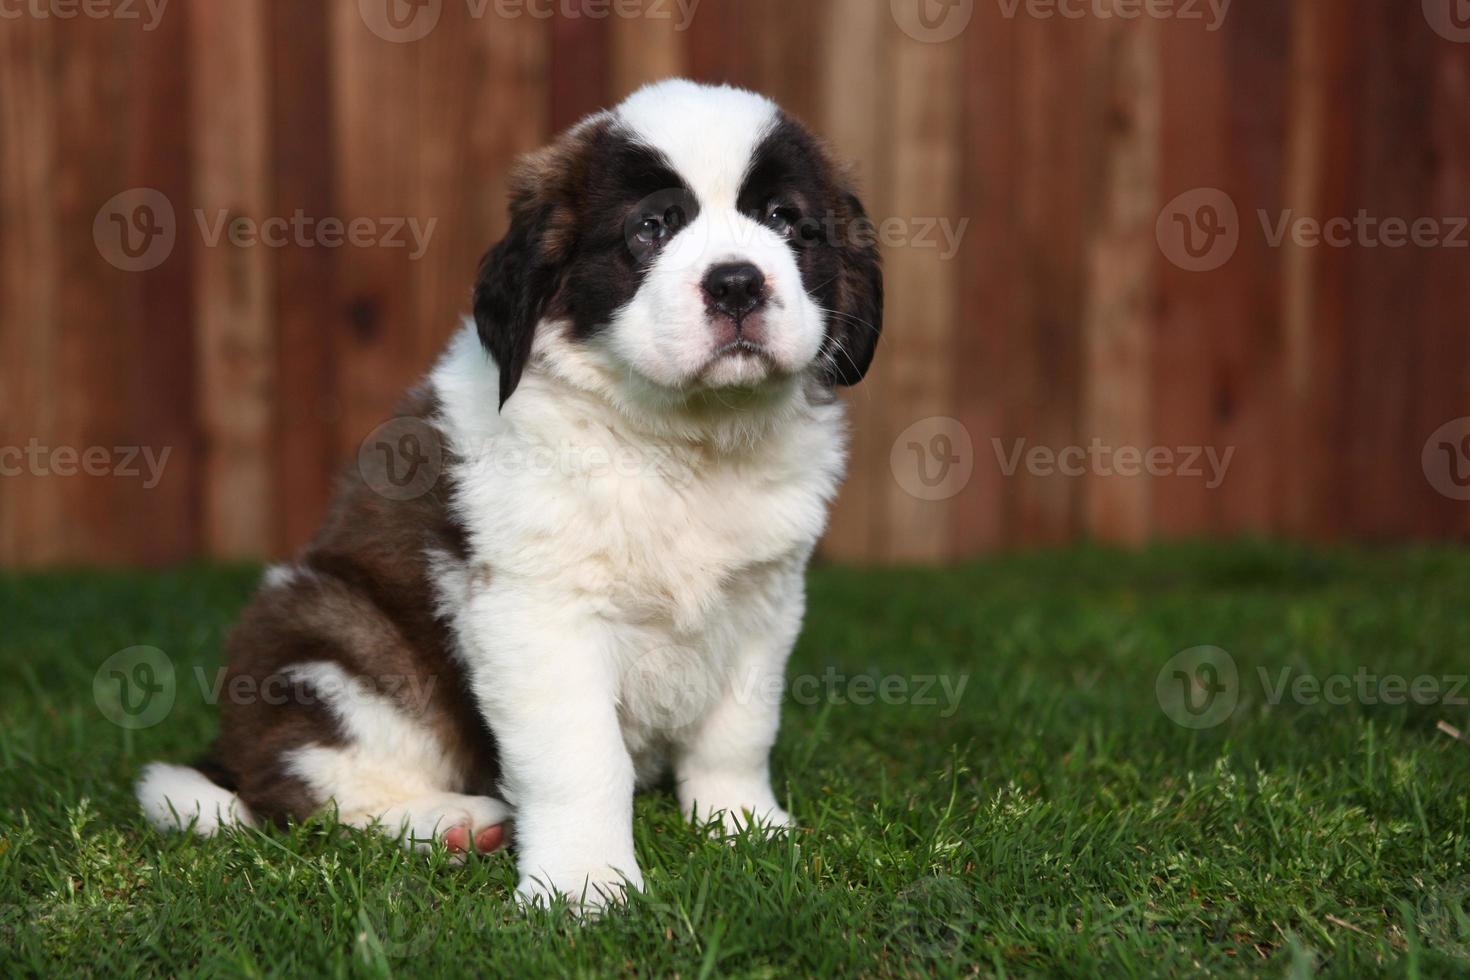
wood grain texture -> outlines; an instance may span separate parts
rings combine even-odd
[[[1348,479],[1353,489],[1351,524],[1359,534],[1384,538],[1412,532],[1411,510],[1403,503],[1417,494],[1424,481],[1414,444],[1422,445],[1429,433],[1418,432],[1413,405],[1422,380],[1415,339],[1425,328],[1425,249],[1365,246],[1354,247],[1349,288],[1351,329],[1346,390],[1350,447]],[[1363,4],[1364,27],[1371,42],[1363,48],[1364,97],[1357,110],[1362,127],[1354,154],[1358,164],[1349,215],[1364,211],[1379,222],[1431,214],[1434,166],[1430,144],[1434,37],[1423,25],[1399,16],[1399,5],[1387,0]]]
[[[553,129],[560,132],[584,116],[606,106],[611,68],[611,28],[606,20],[593,20],[585,17],[551,19],[551,70],[546,83]]]
[[[944,561],[994,550],[1091,538],[1134,544],[1157,537],[1282,533],[1316,539],[1470,537],[1470,507],[1435,490],[1420,461],[1431,432],[1470,413],[1470,291],[1463,248],[1306,245],[1270,239],[1281,219],[1433,218],[1444,233],[1470,212],[1470,47],[1437,37],[1415,2],[1306,0],[1238,0],[1216,31],[1200,20],[1045,16],[980,1],[961,36],[937,45],[906,36],[884,0],[701,0],[687,25],[677,4],[644,2],[631,16],[516,16],[447,0],[426,37],[391,42],[369,28],[358,0],[172,4],[153,32],[106,19],[7,19],[0,35],[0,468],[31,444],[70,452],[140,445],[171,454],[161,483],[31,472],[0,476],[0,564],[167,562],[195,556],[256,557],[288,553],[313,533],[338,472],[434,357],[466,308],[477,259],[504,232],[507,177],[516,157],[644,83],[677,73],[764,90],[826,137],[854,167],[873,218],[889,222],[887,332],[869,381],[845,394],[853,422],[851,470],[820,553],[846,562]],[[1078,477],[1001,466],[1014,449],[1092,446],[1234,451],[1223,486],[1185,475],[1123,478],[1090,468]],[[153,187],[174,206],[179,237],[167,260],[142,273],[117,269],[93,237],[94,218],[114,194]],[[950,499],[925,501],[906,490],[889,457],[900,431],[926,417],[954,418],[971,439],[974,475]],[[1159,216],[1182,194],[1215,188],[1235,205],[1237,246],[1230,260],[1203,272],[1184,269],[1156,233]],[[225,216],[370,222],[376,245],[240,247],[209,239]],[[964,229],[953,260],[912,240],[928,221]],[[380,241],[390,222],[417,221],[423,249]]]
[[[389,247],[380,237],[389,222],[414,220],[424,226],[435,216],[418,213],[420,71],[429,39],[403,43],[382,39],[363,24],[355,0],[337,0],[333,5],[332,41],[335,53],[333,96],[336,147],[335,200],[339,220],[369,229],[368,244],[340,248],[337,269],[338,305],[333,325],[337,342],[335,362],[338,422],[335,455],[341,461],[355,460],[363,440],[392,414],[407,385],[428,367],[417,319],[418,297],[414,264],[407,247]],[[441,20],[433,33],[445,33],[451,28]]]
[[[914,40],[893,28],[888,33],[894,86],[886,128],[890,136],[890,185],[876,219],[886,245],[885,270],[888,308],[884,357],[864,382],[885,407],[884,434],[889,444],[911,425],[948,415],[953,378],[943,358],[955,327],[959,277],[955,258],[945,258],[935,227],[941,219],[953,220],[958,207],[960,162],[953,134],[958,126],[961,102],[950,80],[957,76],[963,53],[956,42],[937,45]],[[919,499],[899,479],[889,479],[882,519],[881,558],[893,562],[923,561],[946,555],[951,545],[948,502]]]
[[[1159,267],[1160,310],[1153,346],[1153,428],[1155,444],[1162,447],[1210,447],[1223,454],[1230,448],[1221,441],[1218,420],[1230,407],[1223,403],[1221,343],[1238,326],[1228,279],[1216,271],[1194,271],[1182,267],[1161,248]],[[1196,23],[1176,22],[1161,23],[1163,112],[1159,198],[1166,208],[1185,195],[1207,190],[1228,193],[1231,151],[1229,128],[1230,96],[1226,49],[1220,34],[1208,34]],[[1163,536],[1213,534],[1221,529],[1219,498],[1231,492],[1229,481],[1219,492],[1211,491],[1203,480],[1175,477],[1155,481],[1152,490],[1154,534]],[[1235,232],[1243,239],[1253,226],[1250,202],[1232,200],[1237,213]],[[1198,214],[1194,198],[1182,198],[1189,213]]]
[[[195,318],[201,425],[204,441],[204,534],[210,554],[228,558],[258,558],[274,550],[277,505],[275,256],[271,247],[245,236],[232,241],[231,229],[237,227],[246,235],[276,216],[270,162],[267,4],[262,0],[242,0],[238,3],[191,6],[189,23],[192,55],[191,127],[194,134],[193,199],[176,206],[180,237],[197,241],[195,267]]]
[[[326,511],[337,468],[337,427],[340,415],[335,362],[342,337],[337,329],[339,301],[337,279],[340,250],[290,245],[276,256],[277,368],[278,375],[275,432],[278,448],[275,482],[279,511],[275,549],[280,553],[292,553],[308,542]],[[338,215],[334,183],[338,150],[332,121],[334,57],[329,11],[326,5],[271,0],[272,47],[271,128],[275,212],[279,214]]]
[[[1341,390],[1344,383],[1351,254],[1343,250],[1304,247],[1289,239],[1282,246],[1284,356],[1282,386],[1283,410],[1283,526],[1288,532],[1315,538],[1331,538],[1348,526],[1347,422]],[[1361,96],[1356,70],[1362,36],[1357,18],[1343,17],[1333,0],[1311,0],[1298,6],[1293,16],[1290,85],[1286,100],[1292,123],[1287,151],[1284,198],[1307,214],[1347,214],[1350,202],[1352,148],[1356,139],[1355,105]]]
[[[1021,18],[1017,18],[1016,113],[1018,168],[1013,192],[1018,200],[1016,246],[1019,250],[1017,315],[1022,326],[1009,350],[1006,394],[1012,423],[1005,444],[1008,452],[1018,444],[1059,453],[1082,442],[1079,421],[1085,242],[1097,208],[1101,186],[1095,161],[1102,140],[1096,113],[1089,110],[1087,93],[1096,92],[1100,79],[1085,54],[1092,24],[1079,20]],[[1061,543],[1081,533],[1080,480],[1046,468],[1022,466],[1009,476],[1011,532],[1018,543]]]
[[[1140,468],[1152,443],[1153,380],[1150,369],[1157,295],[1155,227],[1158,211],[1159,142],[1162,114],[1158,23],[1147,19],[1134,26],[1105,21],[1089,31],[1088,61],[1099,66],[1103,84],[1089,113],[1101,119],[1102,147],[1099,155],[1104,187],[1097,222],[1086,236],[1086,300],[1083,323],[1080,429],[1085,438],[1118,450],[1112,460],[1083,479],[1083,519],[1093,536],[1105,541],[1138,545],[1151,535],[1151,475]]]
[[[197,303],[194,261],[198,251],[194,237],[181,236],[169,261],[140,276],[139,319],[127,353],[132,378],[126,403],[130,444],[151,445],[170,454],[158,484],[151,488],[135,481],[123,482],[133,498],[108,502],[109,518],[131,530],[130,541],[117,560],[156,564],[181,561],[196,556],[204,545],[202,531],[204,478],[198,391],[194,369],[198,361],[192,313]],[[135,73],[141,92],[132,102],[132,142],[127,165],[129,184],[153,187],[175,202],[190,201],[194,176],[190,163],[194,134],[189,111],[192,76],[188,7],[182,7],[160,18],[154,30],[133,33]],[[119,512],[132,516],[128,522],[115,521]]]
[[[63,501],[29,467],[23,456],[31,440],[52,445],[57,434],[59,403],[71,381],[60,369],[61,232],[57,220],[58,132],[60,118],[56,101],[57,36],[37,20],[15,22],[0,34],[0,403],[7,407],[0,419],[0,445],[5,449],[4,474],[0,479],[0,561],[11,565],[48,563],[68,558]]]
[[[861,197],[872,214],[880,216],[888,212],[892,167],[887,141],[874,121],[890,114],[892,57],[886,36],[891,27],[887,13],[877,5],[827,0],[830,29],[822,35],[819,105],[813,122],[841,158],[853,167]],[[862,384],[844,393],[851,420],[850,475],[836,502],[823,554],[835,560],[867,560],[877,553],[887,490],[893,478],[889,469],[889,438],[885,438],[885,413],[875,385]],[[885,361],[892,334],[880,342],[879,362]]]
[[[638,8],[643,15],[635,17],[616,17],[610,23],[609,87],[605,97],[608,102],[619,101],[643,85],[665,78],[685,75],[688,70],[685,39],[693,20],[686,24],[677,6],[673,3],[641,0]],[[694,8],[694,19],[698,17],[698,8]]]

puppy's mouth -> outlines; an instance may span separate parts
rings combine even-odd
[[[748,339],[741,338],[730,342],[719,348],[711,355],[711,362],[726,358],[745,358],[750,357],[773,363],[773,359],[764,345]]]
[[[757,384],[778,372],[778,364],[769,349],[761,343],[745,338],[738,338],[724,344],[713,351],[697,375],[700,382],[713,387],[746,386]]]

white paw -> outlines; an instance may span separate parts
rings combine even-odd
[[[745,793],[699,796],[692,793],[686,794],[683,803],[684,812],[691,822],[701,823],[717,819],[726,835],[735,835],[748,830],[763,834],[779,833],[796,825],[791,815],[778,805],[768,789],[760,787]]]
[[[359,826],[376,826],[386,833],[397,834],[405,846],[420,853],[428,853],[441,841],[448,847],[458,863],[472,850],[487,854],[500,848],[506,840],[505,826],[512,812],[504,802],[491,798],[444,793],[420,797],[377,814],[362,814],[355,817],[344,817],[344,821]]]
[[[776,835],[795,827],[795,822],[791,815],[775,804],[766,805],[745,806],[737,805],[720,808],[718,814],[726,834],[734,835],[748,831],[761,835]]]
[[[523,906],[541,905],[548,907],[557,895],[564,897],[572,908],[585,914],[595,914],[608,906],[626,903],[628,890],[642,891],[644,886],[643,878],[635,863],[627,873],[606,864],[588,869],[565,869],[524,875],[517,889],[517,897]]]

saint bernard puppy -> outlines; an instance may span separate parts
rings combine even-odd
[[[819,140],[763,96],[675,79],[642,89],[615,110],[589,117],[517,168],[507,236],[482,261],[469,319],[394,422],[424,434],[422,457],[440,462],[423,493],[390,493],[361,465],[345,481],[321,532],[293,564],[272,568],[230,638],[218,741],[194,768],[157,763],[144,769],[136,794],[154,826],[210,834],[235,825],[279,824],[331,809],[345,825],[379,830],[422,849],[438,842],[459,855],[496,850],[512,828],[523,901],[560,896],[596,908],[642,886],[632,827],[634,791],[669,777],[688,816],[755,833],[792,825],[771,787],[768,758],[777,734],[784,667],[804,617],[804,573],[845,467],[845,411],[833,391],[865,376],[880,336],[884,290],[872,227],[846,176]]]

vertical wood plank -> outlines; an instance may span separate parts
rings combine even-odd
[[[1078,94],[1093,84],[1084,55],[1088,25],[1074,20],[1027,18],[1017,18],[1018,186],[1021,304],[1017,312],[1022,328],[1012,351],[1006,394],[1013,424],[1006,446],[1023,439],[1026,448],[1043,447],[1058,452],[1079,443],[1078,384],[1080,373],[1084,236],[1095,200],[1086,109]],[[1056,544],[1070,540],[1080,527],[1080,483],[1056,472],[1030,472],[1024,464],[1009,478],[1013,484],[1008,519],[1017,543]]]
[[[1423,381],[1415,338],[1426,329],[1424,277],[1430,255],[1420,247],[1389,248],[1356,246],[1351,253],[1349,378],[1340,395],[1347,405],[1351,443],[1348,480],[1354,491],[1352,522],[1356,533],[1374,538],[1411,534],[1415,520],[1405,502],[1416,496],[1425,479],[1417,460],[1428,433],[1417,431],[1413,400]],[[1391,217],[1410,220],[1430,214],[1435,177],[1430,147],[1434,36],[1418,16],[1405,16],[1402,6],[1389,0],[1371,0],[1361,11],[1371,43],[1363,47],[1364,100],[1358,110],[1363,126],[1355,155],[1360,164],[1350,217],[1362,209],[1380,222]]]
[[[677,6],[671,3],[654,3],[642,0],[639,8],[643,13],[636,17],[614,17],[611,22],[609,87],[607,104],[615,104],[645,84],[666,78],[686,75],[685,31],[681,30]]]
[[[1215,339],[1220,371],[1216,410],[1217,443],[1236,449],[1226,482],[1218,489],[1205,491],[1217,497],[1221,531],[1227,534],[1278,532],[1282,519],[1282,354],[1285,339],[1281,322],[1282,253],[1261,230],[1259,213],[1277,214],[1288,204],[1283,197],[1286,139],[1285,99],[1291,11],[1286,4],[1243,4],[1232,10],[1223,29],[1211,36],[1225,48],[1228,95],[1224,187],[1238,203],[1243,223],[1239,247],[1232,261],[1216,274],[1223,284],[1230,326]]]
[[[304,546],[316,530],[328,506],[336,470],[337,378],[333,367],[337,350],[337,270],[341,250],[292,245],[280,250],[276,257],[277,358],[275,487],[280,510],[273,550],[286,555]],[[318,220],[339,214],[333,187],[337,159],[331,81],[335,68],[328,7],[320,4],[304,4],[291,0],[272,0],[269,8],[272,67],[270,114],[275,213],[289,216],[299,211]]]
[[[686,53],[688,69],[695,79],[713,84],[751,85],[753,76],[751,60],[742,50],[740,42],[747,16],[740,4],[722,0],[703,0],[687,34]]]
[[[131,538],[120,560],[155,564],[185,560],[199,554],[203,541],[198,393],[195,384],[194,288],[193,263],[198,241],[191,235],[180,233],[170,260],[140,276],[138,325],[126,352],[133,379],[127,402],[131,441],[170,452],[160,481],[152,489],[137,483],[122,484],[132,497],[110,501],[110,522],[131,528]],[[129,163],[130,184],[154,187],[181,208],[192,196],[190,103],[189,8],[181,5],[162,14],[153,31],[135,31],[130,40],[135,46],[135,77],[140,91],[133,101],[132,144]],[[127,522],[115,521],[120,512],[131,516]]]
[[[606,20],[594,20],[587,17],[570,18],[558,16],[550,21],[552,34],[549,85],[550,111],[553,131],[560,132],[588,114],[605,107],[610,84],[612,31]]]
[[[550,52],[551,28],[545,21],[530,17],[480,21],[469,19],[463,10],[446,9],[440,28],[423,41],[424,57],[420,64],[418,185],[415,211],[422,221],[437,222],[427,255],[412,264],[417,297],[414,332],[418,338],[417,363],[427,368],[469,310],[470,294],[479,259],[506,231],[509,174],[516,158],[541,146],[550,138],[550,109],[544,84]]]
[[[361,20],[356,0],[334,0],[332,27],[335,69],[332,90],[336,147],[335,200],[342,222],[367,221],[380,228],[385,218],[427,220],[416,212],[419,156],[419,83],[425,40],[395,41],[380,37]],[[424,370],[414,321],[418,303],[409,248],[343,246],[337,262],[338,306],[334,323],[339,422],[334,457],[340,462],[355,459],[362,440],[391,415],[405,388]],[[476,26],[487,31],[500,25],[491,19]],[[450,27],[440,21],[433,33],[448,32]]]
[[[1345,334],[1349,256],[1344,250],[1301,247],[1289,238],[1282,246],[1284,358],[1283,387],[1283,525],[1289,533],[1317,538],[1335,537],[1346,528],[1348,488],[1346,462],[1347,434],[1341,396],[1346,377]],[[1290,84],[1287,96],[1289,127],[1284,199],[1305,215],[1348,214],[1354,170],[1351,153],[1356,142],[1356,108],[1360,95],[1357,71],[1360,21],[1343,15],[1334,0],[1308,0],[1294,9],[1291,33]]]
[[[952,405],[952,378],[943,360],[954,328],[959,279],[955,261],[916,239],[920,223],[957,219],[960,161],[954,134],[959,126],[960,102],[955,82],[963,62],[958,42],[928,43],[910,38],[895,27],[889,33],[893,94],[886,128],[892,139],[891,185],[881,218],[903,223],[902,244],[885,250],[889,318],[884,322],[887,338],[882,366],[868,380],[890,414],[889,441],[909,425],[948,414]],[[881,558],[891,562],[936,561],[950,555],[949,503],[916,498],[896,480],[889,482]]]
[[[1099,103],[1089,113],[1100,117],[1103,131],[1098,163],[1104,175],[1097,228],[1088,236],[1081,403],[1082,432],[1105,445],[1147,453],[1152,441],[1151,345],[1156,305],[1156,225],[1161,114],[1158,22],[1148,17],[1134,24],[1107,22],[1093,26],[1089,59],[1103,76]],[[1126,474],[1118,472],[1124,461],[1115,458],[1111,474],[1092,470],[1084,480],[1085,527],[1099,540],[1136,545],[1145,542],[1151,531],[1150,479],[1146,473]]]
[[[1217,440],[1216,418],[1220,408],[1218,340],[1237,326],[1229,314],[1232,306],[1228,280],[1217,268],[1197,272],[1179,266],[1178,255],[1162,248],[1159,260],[1160,314],[1153,346],[1155,399],[1153,409],[1154,442],[1163,447],[1200,446],[1226,450]],[[1163,127],[1161,138],[1161,199],[1166,210],[1182,199],[1186,217],[1197,218],[1200,198],[1180,196],[1215,190],[1224,191],[1228,181],[1229,138],[1228,133],[1229,82],[1225,46],[1217,34],[1208,34],[1196,23],[1174,21],[1161,24],[1162,42]],[[1152,489],[1153,523],[1160,536],[1207,535],[1218,528],[1219,498],[1230,485],[1212,493],[1202,480],[1173,478],[1156,480]],[[1253,218],[1247,202],[1234,202],[1239,215],[1234,228],[1238,236],[1249,234]]]
[[[140,391],[138,365],[145,338],[139,310],[145,272],[124,271],[105,263],[92,234],[94,218],[107,200],[134,185],[133,152],[137,135],[114,121],[131,118],[136,96],[137,38],[113,21],[77,21],[57,25],[59,111],[57,240],[60,248],[58,323],[59,381],[62,385],[54,449],[78,454],[101,448],[117,459],[116,448],[152,442],[135,428],[131,407],[146,393]],[[111,565],[130,559],[135,515],[146,513],[147,493],[140,479],[114,476],[60,475],[61,459],[53,455],[45,462],[53,474],[44,478],[44,492],[59,496],[66,521],[59,533],[58,559]]]
[[[221,215],[246,218],[259,225],[273,214],[268,117],[270,99],[266,4],[261,0],[241,0],[237,3],[198,5],[191,8],[190,31],[193,80],[191,119],[195,137],[194,198],[189,209],[179,209],[180,235],[201,236],[195,267],[201,424],[204,435],[204,534],[210,554],[221,558],[255,558],[269,552],[274,542],[277,507],[275,421],[276,375],[274,258],[266,245],[236,246],[226,233],[215,245],[202,238],[218,230]],[[203,215],[198,223],[193,208]]]
[[[888,116],[888,13],[879,5],[831,0],[825,10],[831,29],[822,35],[820,105],[813,123],[839,156],[853,167],[860,197],[875,218],[887,212],[890,162],[878,121]],[[834,508],[822,551],[823,556],[846,561],[876,560],[879,546],[878,533],[892,476],[889,469],[888,442],[882,400],[875,396],[879,376],[875,374],[844,395],[850,415],[851,445],[848,476]],[[892,336],[880,343],[877,363],[886,360]]]
[[[55,185],[59,173],[57,128],[61,116],[57,102],[55,34],[35,19],[23,19],[0,31],[0,403],[8,407],[0,419],[0,446],[6,447],[8,475],[0,479],[0,562],[8,566],[46,563],[59,559],[65,518],[61,497],[47,491],[44,482],[30,473],[22,454],[32,438],[44,443],[54,442],[60,401],[66,393],[59,363],[60,248]]]
[[[1460,248],[1439,248],[1426,257],[1424,354],[1420,364],[1426,380],[1419,388],[1415,429],[1421,446],[1436,429],[1453,419],[1470,417],[1470,276],[1466,275],[1467,253],[1463,244],[1470,239],[1470,231],[1460,232]],[[1430,202],[1432,216],[1470,218],[1470,128],[1463,124],[1470,116],[1470,45],[1437,39],[1433,43],[1433,85],[1430,140],[1436,168]],[[1432,536],[1470,537],[1470,505],[1441,496],[1423,497],[1427,502],[1423,509],[1410,505],[1410,510],[1425,515],[1416,532]]]
[[[953,359],[954,416],[971,436],[976,460],[971,480],[951,503],[955,553],[964,556],[1003,549],[1008,537],[1007,507],[1014,483],[995,462],[994,444],[1004,444],[1012,434],[1008,394],[1011,351],[1019,328],[1019,257],[1015,246],[1019,227],[1017,200],[1017,34],[1015,18],[1005,17],[1001,7],[979,6],[975,22],[964,36],[966,52],[961,84],[964,95],[964,157],[959,214],[971,222],[961,250],[960,267],[964,270]]]

